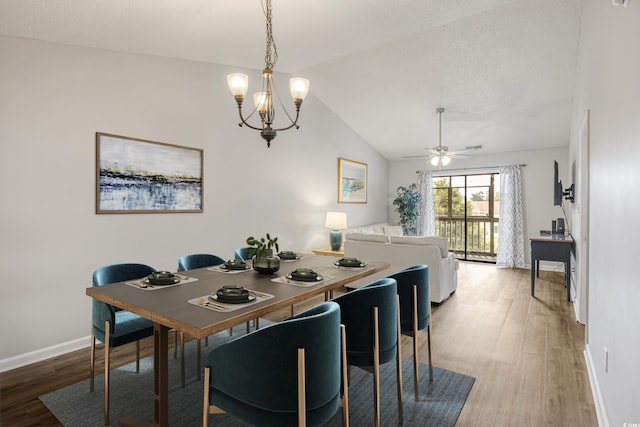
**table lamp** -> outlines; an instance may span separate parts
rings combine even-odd
[[[325,227],[329,228],[331,229],[330,236],[330,242],[331,250],[336,251],[340,250],[342,243],[343,236],[342,235],[342,229],[346,229],[347,225],[347,220],[345,212],[327,212],[326,216]]]

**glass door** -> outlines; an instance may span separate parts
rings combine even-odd
[[[436,234],[448,239],[450,250],[454,252],[459,259],[492,262],[496,262],[499,211],[499,177],[497,173],[491,174],[461,175],[443,176],[433,178],[433,186],[436,215]]]

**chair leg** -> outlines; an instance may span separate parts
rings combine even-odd
[[[400,300],[398,295],[397,297],[397,350],[396,359],[397,381],[397,392],[398,410],[399,424],[403,424],[404,418],[403,410],[402,393],[402,361],[401,340],[402,334],[401,330],[400,313]]]
[[[305,366],[305,352],[304,348],[298,348],[298,427],[306,427],[306,389]]]
[[[197,341],[197,381],[200,381],[201,377],[201,341],[199,338]]]
[[[413,350],[414,374],[414,397],[416,401],[419,399],[419,389],[418,385],[419,379],[419,372],[418,341],[417,343],[418,335],[418,308],[417,285],[412,285],[413,291],[412,324],[413,334],[412,332]]]
[[[105,425],[109,425],[109,393],[110,371],[110,322],[106,320],[105,325],[105,332],[104,355],[104,415]]]
[[[374,399],[374,405],[375,427],[380,427],[380,383],[379,374],[380,376],[379,367],[379,318],[378,307],[373,307],[373,324],[374,328],[373,363]]]
[[[185,386],[185,351],[184,338],[184,334],[185,333],[181,332],[179,334],[180,338],[181,356],[181,385],[183,389]]]
[[[174,330],[174,351],[173,358],[176,359],[177,357],[177,350],[179,343],[179,342],[178,329]]]
[[[139,373],[140,371],[140,340],[137,340],[136,343],[136,373]]]
[[[349,402],[348,393],[349,373],[347,361],[346,348],[346,330],[345,325],[341,324],[340,326],[341,332],[341,358],[342,378],[343,382],[342,386],[343,390],[343,393],[341,401],[342,409],[342,421],[343,427],[349,427]]]
[[[210,367],[205,367],[204,372],[204,380],[203,413],[203,419],[202,423],[203,427],[208,427],[209,405],[210,381]]]
[[[90,338],[90,392],[94,392],[94,386],[95,366],[95,337],[93,333],[93,326],[92,326]]]
[[[429,319],[429,324],[427,327],[427,342],[428,346],[429,368],[429,381],[433,383],[433,368],[432,364],[431,343],[431,325],[430,320],[432,319]]]

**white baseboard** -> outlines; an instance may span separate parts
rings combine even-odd
[[[57,356],[64,354],[90,346],[90,337],[86,336],[81,338],[34,351],[0,360],[0,372],[4,372],[9,370],[14,369]]]
[[[600,389],[596,374],[596,372],[588,343],[585,347],[584,354],[593,396],[596,412],[599,427],[610,427],[602,395]]]

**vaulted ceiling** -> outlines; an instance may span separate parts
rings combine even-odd
[[[279,56],[275,71],[304,76],[312,82],[310,92],[389,160],[428,153],[424,149],[438,145],[438,106],[446,109],[442,119],[442,144],[454,149],[482,144],[482,153],[513,151],[568,145],[582,5],[582,0],[320,0],[273,0],[273,30]],[[262,69],[264,64],[265,22],[260,0],[1,0],[0,5],[0,35],[29,38],[52,42]]]

